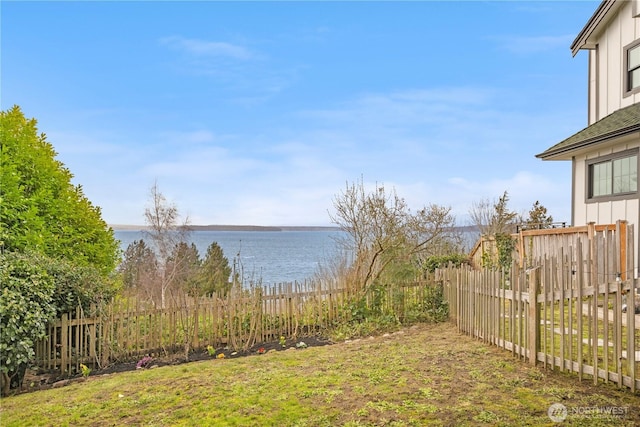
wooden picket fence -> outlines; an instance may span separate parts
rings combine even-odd
[[[594,227],[583,236],[573,236],[568,245],[557,244],[555,251],[549,250],[544,256],[530,257],[522,266],[517,258],[508,273],[474,269],[470,267],[438,270],[437,280],[442,281],[446,298],[450,307],[450,315],[460,331],[507,350],[533,364],[540,363],[545,367],[576,373],[580,379],[590,377],[595,384],[600,380],[615,383],[632,391],[640,390],[640,315],[634,315],[634,303],[637,299],[638,279],[634,279],[633,244],[622,253],[619,248],[626,242],[633,242],[633,227],[618,223],[616,227]],[[566,240],[567,235],[562,233],[560,238]],[[629,306],[623,313],[624,303]]]
[[[98,312],[88,314],[78,308],[73,315],[66,314],[50,324],[47,337],[36,344],[35,363],[42,368],[70,374],[79,372],[79,365],[84,364],[99,369],[119,361],[135,361],[146,355],[163,356],[175,354],[187,355],[191,351],[223,346],[240,350],[249,348],[257,343],[278,340],[280,336],[295,339],[320,332],[349,316],[344,310],[345,301],[355,295],[351,289],[338,283],[313,281],[282,284],[267,288],[234,289],[224,298],[212,297],[190,298],[183,295],[171,299],[172,304],[165,308],[146,307],[140,301],[131,298],[113,302]],[[383,305],[380,309],[403,317],[408,311],[420,309],[429,285],[434,283],[431,279],[389,287],[382,299]],[[368,296],[365,304],[373,304],[374,297]],[[378,305],[381,300],[379,295],[376,299]]]

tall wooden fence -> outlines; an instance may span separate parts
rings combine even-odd
[[[88,314],[79,309],[72,315],[65,315],[49,325],[48,336],[36,344],[36,363],[46,369],[57,369],[70,374],[77,372],[81,363],[100,368],[117,361],[132,361],[148,354],[161,355],[182,354],[212,346],[228,346],[235,349],[247,349],[257,343],[278,340],[280,336],[292,339],[314,334],[351,315],[344,310],[346,301],[354,296],[349,288],[334,282],[314,282],[282,284],[268,288],[235,289],[224,298],[210,297],[193,299],[182,296],[172,300],[173,304],[166,308],[148,308],[135,299],[116,300],[98,313]],[[366,295],[359,303],[369,307],[376,305],[379,312],[392,313],[401,318],[422,309],[433,277],[425,281],[399,285],[387,288],[384,295]]]
[[[614,224],[600,224],[590,223],[584,226],[566,227],[555,227],[544,229],[522,229],[510,236],[517,241],[512,257],[522,267],[533,265],[538,258],[554,255],[560,256],[561,252],[578,251],[578,240],[584,254],[589,247],[592,252],[604,250],[604,246],[596,248],[596,241],[601,243],[615,240],[615,245],[604,244],[608,247],[606,256],[600,256],[601,265],[599,267],[600,274],[614,275],[619,273],[623,280],[634,275],[633,267],[635,263],[633,259],[633,241],[627,239],[627,228],[632,227],[625,221],[619,221]],[[494,236],[482,236],[470,252],[470,257],[473,267],[482,268],[485,258],[495,260],[498,256],[497,242]],[[573,265],[572,270],[579,268],[591,269],[591,266],[584,266]]]
[[[547,367],[576,373],[580,379],[590,377],[595,384],[600,379],[635,391],[640,389],[640,316],[634,314],[634,303],[637,299],[638,280],[628,273],[633,271],[633,254],[627,253],[621,258],[620,248],[624,241],[633,242],[633,226],[617,227],[618,229],[591,233],[585,236],[575,236],[565,245],[560,245],[545,255],[541,252],[522,266],[516,260],[509,273],[468,268],[439,270],[437,279],[443,281],[446,298],[450,306],[450,314],[460,331],[512,352],[515,356]]]
[[[614,224],[607,224],[599,225],[592,223],[582,226],[559,228],[523,230],[516,234],[517,241],[516,250],[514,254],[519,263],[520,267],[535,265],[537,259],[555,255],[561,258],[570,251],[572,251],[571,258],[576,261],[578,249],[585,255],[589,250],[592,255],[591,259],[599,265],[583,264],[574,264],[568,267],[574,272],[580,269],[584,271],[593,270],[602,276],[618,277],[623,280],[634,276],[633,241],[633,225],[629,225],[626,221],[619,221]]]

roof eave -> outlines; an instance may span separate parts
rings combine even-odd
[[[556,150],[548,150],[535,156],[537,158],[544,160],[563,160],[564,155],[565,155],[583,148],[610,140],[633,134],[637,132],[640,133],[640,124],[638,124],[591,138],[569,146],[560,148]]]
[[[580,32],[570,47],[574,57],[580,49],[594,49],[597,44],[589,39],[600,24],[604,21],[606,16],[609,12],[616,4],[616,0],[603,0],[587,23]]]

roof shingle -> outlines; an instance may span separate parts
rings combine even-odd
[[[535,156],[544,160],[566,153],[573,150],[602,142],[612,138],[629,134],[640,130],[640,102],[630,106],[620,109],[596,122],[539,154]]]

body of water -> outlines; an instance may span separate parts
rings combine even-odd
[[[323,265],[340,254],[335,239],[342,232],[336,231],[191,231],[189,240],[196,245],[201,258],[205,257],[207,249],[212,242],[217,242],[231,266],[235,262],[242,274],[244,281],[262,282],[265,286],[286,282],[302,281],[312,277],[319,265]],[[132,241],[144,239],[150,245],[151,239],[142,231],[114,231],[115,237],[120,241],[123,252]]]

